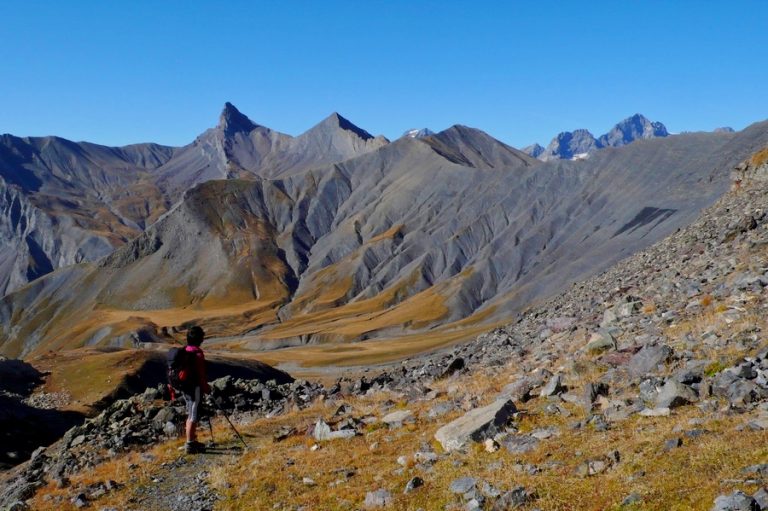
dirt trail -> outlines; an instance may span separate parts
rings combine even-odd
[[[129,499],[131,510],[205,511],[216,509],[216,503],[223,498],[208,482],[211,471],[217,467],[234,463],[243,451],[242,447],[233,442],[227,442],[208,447],[204,454],[186,455],[181,451],[175,460],[161,464],[149,475],[151,483],[134,489]]]

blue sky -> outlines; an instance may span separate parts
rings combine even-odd
[[[75,1],[1,2],[0,14],[0,131],[22,136],[55,134],[66,138],[115,145],[149,141],[181,146],[215,123],[225,101],[230,101],[257,123],[291,134],[300,134],[335,110],[366,130],[392,138],[415,126],[440,130],[457,123],[477,127],[514,146],[548,142],[557,132],[585,126],[598,136],[619,120],[637,112],[665,123],[670,131],[709,130],[725,124],[740,129],[752,122],[768,118],[768,68],[766,64],[768,1],[538,1],[532,2],[372,1],[326,2]]]

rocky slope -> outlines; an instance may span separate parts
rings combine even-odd
[[[178,411],[157,405],[155,389],[116,404],[35,457],[4,480],[4,505],[45,492],[29,501],[35,509],[62,508],[91,503],[137,509],[146,507],[235,509],[244,506],[273,506],[281,510],[307,505],[378,509],[586,509],[601,508],[755,510],[768,508],[764,442],[768,433],[768,345],[765,340],[768,275],[768,149],[734,169],[731,190],[685,228],[606,271],[528,309],[516,321],[451,350],[358,377],[345,377],[326,387],[300,382],[279,386],[256,381],[221,379],[213,385],[221,406],[234,413],[255,452],[239,452],[227,441],[207,457],[191,458],[156,449],[140,458],[145,477],[128,468],[132,451],[145,451],[147,443],[167,442],[173,447]],[[172,466],[195,491],[175,501],[162,477],[163,466]],[[708,475],[692,486],[690,470]],[[281,418],[259,418],[279,409]],[[114,469],[99,462],[112,456]],[[124,436],[110,434],[117,424]]]
[[[178,148],[149,144],[109,147],[83,142],[78,143],[56,137],[22,138],[6,135],[0,137],[0,263],[0,295],[4,295],[57,268],[101,258],[137,236],[177,202],[188,188],[212,179],[275,177],[348,159],[386,145],[386,138],[372,136],[336,113],[298,137],[291,137],[255,124],[227,102],[216,127],[207,131],[189,145]]]
[[[601,151],[585,162],[554,161],[540,164],[477,130],[459,126],[419,139],[404,138],[355,158],[276,179],[213,181],[191,189],[180,203],[143,234],[97,265],[83,264],[58,271],[1,300],[0,351],[14,355],[60,346],[106,343],[130,344],[130,333],[138,323],[176,328],[193,319],[202,321],[216,337],[226,337],[228,345],[256,349],[323,341],[345,341],[423,331],[458,321],[498,321],[528,304],[605,268],[689,223],[728,188],[728,169],[768,141],[766,124],[756,124],[740,133],[692,134],[637,142],[626,147]]]
[[[168,207],[169,201],[152,181],[150,173],[172,157],[175,149],[151,144],[144,144],[119,148],[112,148],[85,143],[76,143],[55,137],[25,138],[2,135],[0,139],[0,287],[0,294],[5,294],[57,268],[85,261],[93,261],[110,253],[116,247],[141,233],[145,226],[157,219]]]

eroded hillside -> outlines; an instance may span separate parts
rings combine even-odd
[[[253,174],[249,180],[208,181],[193,188],[155,224],[97,264],[83,264],[61,269],[1,299],[0,352],[15,355],[93,344],[130,345],[136,340],[167,341],[193,321],[204,324],[220,350],[258,350],[320,343],[324,346],[271,353],[267,360],[330,364],[392,360],[467,338],[518,313],[521,309],[609,266],[686,225],[728,188],[730,168],[768,141],[767,124],[758,123],[739,133],[701,133],[640,141],[624,147],[604,150],[585,161],[538,162],[478,131],[460,126],[423,138],[403,138],[345,161],[301,171],[304,159],[272,180]],[[257,138],[259,127],[227,110],[215,137],[246,133]],[[362,140],[373,141],[333,116],[334,124]],[[341,348],[338,343],[374,339],[351,348]],[[318,132],[336,134],[323,122]]]
[[[229,378],[214,382],[214,395],[234,417],[250,448],[242,453],[222,418],[214,418],[216,447],[201,457],[178,455],[174,422],[183,419],[152,390],[114,405],[23,466],[4,482],[6,504],[23,495],[35,509],[69,509],[85,504],[125,508],[295,509],[304,506],[326,509],[713,509],[765,509],[768,503],[765,486],[768,431],[768,344],[765,339],[768,278],[768,168],[763,150],[733,171],[732,189],[685,228],[606,271],[524,311],[516,321],[452,349],[361,376],[348,375],[326,386],[300,381],[285,385]],[[122,436],[109,433],[120,423]]]

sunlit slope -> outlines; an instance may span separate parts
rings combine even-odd
[[[372,136],[335,113],[300,136],[292,137],[255,124],[227,102],[216,126],[203,133],[190,144],[177,148],[148,143],[119,147],[108,147],[86,142],[75,142],[57,137],[28,137],[0,136],[0,290],[0,296],[58,268],[84,261],[96,261],[137,236],[175,204],[187,190],[201,183],[215,179],[275,177],[345,160],[386,145],[387,139]]]
[[[537,163],[477,131],[457,126],[427,139],[402,139],[347,161],[270,180],[207,182],[186,193],[182,203],[139,237],[96,265],[82,265],[59,271],[3,299],[0,308],[3,353],[14,354],[86,343],[127,343],[127,334],[143,328],[158,332],[193,321],[203,323],[223,347],[254,350],[314,343],[334,344],[365,339],[411,336],[412,343],[429,350],[461,337],[460,331],[509,319],[510,314],[580,278],[590,275],[687,224],[727,189],[729,169],[768,141],[768,126],[759,123],[738,134],[692,134],[639,142],[623,148],[604,150],[586,161]]]

